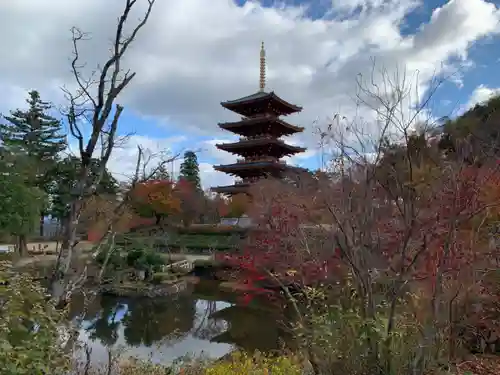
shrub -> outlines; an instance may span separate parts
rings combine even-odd
[[[486,273],[476,288],[465,294],[463,298],[457,300],[453,314],[455,318],[451,323],[453,327],[454,336],[458,336],[457,343],[462,345],[466,349],[475,353],[500,353],[500,268]]]
[[[251,355],[239,352],[234,352],[229,361],[215,361],[202,358],[193,359],[188,357],[179,359],[170,366],[158,365],[148,361],[139,360],[131,358],[119,364],[116,375],[221,375],[302,375],[303,373],[298,357],[294,356],[281,356],[275,357],[258,353]]]
[[[0,355],[0,367],[2,375],[18,375],[51,374],[58,375],[67,374],[70,364],[70,359],[62,349],[64,342],[63,335],[65,324],[64,315],[55,309],[54,305],[46,300],[43,289],[40,285],[27,276],[13,271],[9,263],[1,261],[0,266]]]
[[[149,266],[155,271],[160,271],[162,266],[166,263],[163,257],[158,252],[150,250],[151,251],[146,251],[144,255],[145,257],[145,263]]]
[[[128,252],[126,258],[126,262],[128,266],[140,270],[153,269],[151,270],[157,271],[161,270],[161,266],[165,265],[165,260],[160,254],[153,250],[137,249],[133,249]]]
[[[142,249],[132,249],[127,252],[126,258],[126,262],[129,267],[135,267],[140,258],[144,256],[144,250]]]
[[[420,327],[413,317],[404,309],[399,309],[394,320],[395,325],[392,331],[389,351],[384,350],[383,343],[387,340],[388,304],[382,300],[376,307],[376,311],[373,318],[369,318],[363,315],[363,311],[355,291],[349,279],[344,284],[340,284],[336,290],[328,291],[321,287],[317,288],[304,288],[302,298],[307,306],[300,306],[301,312],[301,318],[294,326],[294,330],[299,341],[299,345],[312,363],[318,373],[374,374],[386,367],[392,369],[385,375],[411,373],[410,368],[418,347],[419,331]],[[405,301],[401,301],[401,305],[405,305]]]
[[[256,352],[254,356],[250,356],[244,353],[236,352],[232,354],[231,361],[222,361],[214,364],[206,368],[204,375],[266,375],[270,374],[277,375],[301,375],[303,372],[298,359],[294,357],[286,357],[282,356],[276,357],[267,356]]]

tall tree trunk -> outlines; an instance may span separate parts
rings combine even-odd
[[[69,276],[69,271],[73,257],[73,250],[77,242],[77,228],[81,212],[81,200],[77,198],[71,205],[70,213],[65,226],[63,239],[59,255],[59,261],[52,280],[50,293],[56,304],[63,305],[67,302],[66,297],[71,291],[67,289],[68,285],[67,280]]]
[[[43,237],[44,235],[44,223],[45,213],[42,211],[40,214],[39,232],[40,237]]]
[[[17,242],[16,246],[17,250],[19,256],[22,257],[26,256],[28,252],[27,245],[27,240],[26,235],[19,235],[17,238]]]

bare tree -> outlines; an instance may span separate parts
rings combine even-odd
[[[296,308],[301,328],[311,327],[311,331],[303,330],[301,337],[307,338],[304,348],[318,374],[336,373],[342,368],[348,373],[403,373],[422,374],[431,366],[448,359],[449,351],[445,344],[453,342],[454,337],[449,336],[452,306],[468,291],[476,287],[490,265],[491,254],[485,239],[478,240],[485,232],[483,221],[493,220],[488,212],[500,204],[500,196],[492,194],[486,199],[488,185],[495,186],[500,170],[494,159],[489,166],[478,167],[444,157],[437,147],[428,142],[426,131],[434,125],[428,111],[430,98],[446,78],[435,79],[425,96],[421,96],[409,80],[390,76],[383,70],[380,79],[359,77],[357,103],[375,118],[376,127],[362,119],[339,119],[320,132],[321,146],[330,145],[336,166],[330,172],[296,178],[293,184],[275,181],[276,185],[256,186],[253,193],[256,220],[267,220],[266,227],[275,228],[258,241],[266,245],[246,254],[253,269],[259,261],[273,271],[268,275],[281,285],[292,302],[296,300],[286,285],[293,280],[284,271],[292,269],[295,291],[304,285],[312,286],[324,259],[326,267],[334,266],[325,277],[338,276],[337,280],[347,286],[347,306],[354,307],[359,314],[356,318],[365,331],[361,340],[345,337],[353,326],[342,327],[342,317],[323,323],[318,332],[317,320],[308,321],[308,315]],[[416,330],[401,331],[404,317],[411,316]],[[416,303],[411,293],[424,293],[418,300],[419,308],[407,306]],[[322,280],[334,286],[335,277]],[[474,262],[474,254],[483,259],[483,263]],[[312,262],[314,273],[304,267]],[[335,344],[330,346],[316,338],[324,339]],[[381,324],[370,332],[369,325]],[[336,342],[330,340],[337,334]],[[309,288],[302,288],[303,295]]]
[[[336,230],[332,232],[332,244],[339,250],[341,259],[352,273],[363,318],[373,323],[380,309],[377,300],[380,295],[381,280],[384,281],[385,308],[383,314],[387,319],[383,341],[367,336],[367,352],[363,353],[369,360],[369,373],[396,371],[394,358],[402,355],[394,341],[402,307],[410,292],[421,291],[424,284],[425,296],[421,300],[428,308],[426,319],[419,321],[421,330],[403,371],[419,375],[446,356],[441,341],[450,324],[450,307],[464,285],[462,277],[486,273],[487,264],[472,262],[473,253],[485,249],[469,240],[477,237],[482,228],[473,224],[473,220],[481,221],[487,217],[487,211],[500,203],[497,196],[486,202],[479,199],[489,181],[496,181],[499,167],[472,167],[460,161],[443,158],[441,152],[427,142],[426,131],[434,126],[428,109],[430,100],[445,78],[435,78],[424,96],[418,93],[418,80],[415,85],[404,76],[390,76],[383,70],[378,81],[373,76],[366,80],[359,76],[357,102],[375,113],[378,125],[377,132],[366,132],[358,121],[351,121],[341,129],[330,129],[331,139],[342,162],[334,177],[322,180],[316,197],[325,207]]]
[[[123,106],[114,103],[118,96],[130,83],[135,76],[135,72],[123,70],[122,61],[131,43],[136,39],[137,35],[147,22],[156,0],[147,0],[147,8],[143,17],[133,29],[129,35],[125,35],[124,29],[128,21],[131,12],[138,0],[126,0],[122,13],[118,21],[110,56],[105,63],[88,77],[84,76],[83,69],[85,65],[81,61],[79,46],[87,38],[87,34],[74,26],[72,29],[73,58],[71,64],[72,70],[77,89],[73,91],[63,88],[68,104],[66,115],[71,135],[77,140],[78,150],[82,165],[80,177],[72,194],[72,201],[70,205],[70,213],[65,226],[65,231],[61,248],[61,260],[51,290],[53,297],[59,301],[67,294],[69,282],[68,275],[73,255],[73,250],[77,241],[76,230],[81,213],[84,199],[95,192],[97,185],[101,179],[116,142],[119,119],[123,111]],[[100,169],[96,177],[91,178],[90,169],[91,161],[100,141],[103,148],[99,161]],[[90,128],[90,136],[85,138],[83,128],[87,123]]]

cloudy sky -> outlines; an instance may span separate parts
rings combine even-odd
[[[117,175],[129,175],[133,169],[136,143],[153,150],[169,150],[174,153],[188,149],[198,149],[204,187],[230,182],[231,178],[213,171],[212,165],[234,160],[231,155],[215,149],[213,144],[234,139],[217,128],[217,122],[238,118],[221,107],[220,102],[254,93],[258,89],[260,41],[266,44],[268,68],[267,88],[293,103],[304,107],[303,113],[291,117],[290,121],[306,128],[305,134],[290,141],[309,146],[309,151],[293,159],[294,163],[313,169],[321,164],[313,128],[327,124],[335,113],[353,114],[357,75],[370,76],[373,58],[378,66],[392,73],[405,71],[409,77],[417,77],[421,96],[434,76],[454,74],[435,94],[431,108],[433,116],[451,115],[473,104],[484,100],[500,89],[500,38],[500,13],[498,0],[286,0],[277,2],[272,0],[157,0],[152,16],[128,53],[125,65],[137,72],[136,78],[119,99],[126,108],[120,126],[120,134],[134,134],[125,145],[114,153],[110,166]],[[72,86],[69,61],[71,54],[70,28],[75,25],[93,36],[81,49],[88,69],[105,60],[124,0],[0,0],[0,89],[2,93],[0,112],[23,106],[26,90],[37,89],[45,99],[61,105],[63,101],[60,86]],[[139,5],[129,21],[135,22],[144,10],[145,0],[138,0]]]

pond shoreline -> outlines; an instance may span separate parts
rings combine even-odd
[[[140,297],[151,298],[166,297],[178,294],[178,293],[189,292],[191,287],[199,282],[199,278],[190,277],[189,275],[175,280],[158,284],[149,284],[141,282],[115,283],[104,284],[100,286],[99,291],[101,294],[121,297],[135,298]]]

